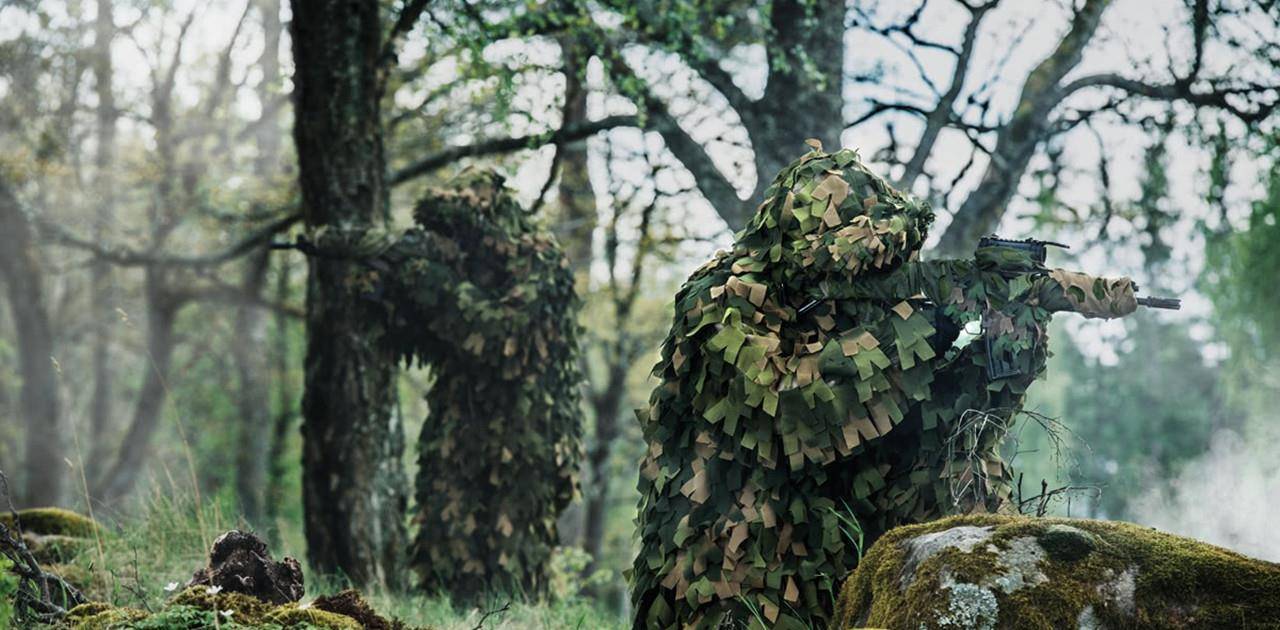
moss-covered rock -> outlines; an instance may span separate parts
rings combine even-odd
[[[17,512],[22,531],[26,533],[44,535],[55,535],[85,538],[93,536],[99,527],[95,522],[87,517],[72,511],[60,508],[29,508]],[[0,524],[12,529],[14,528],[14,520],[11,513],[0,513]]]
[[[894,529],[875,544],[843,586],[836,614],[837,627],[936,628],[1179,628],[1280,627],[1280,565],[1250,558],[1209,544],[1126,523],[1072,519],[1037,519],[1009,516],[984,515],[956,517]]]

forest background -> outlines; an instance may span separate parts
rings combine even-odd
[[[1268,528],[1280,515],[1276,505],[1280,338],[1280,134],[1280,5],[1263,0],[821,1],[789,0],[530,2],[380,2],[387,41],[381,114],[391,225],[406,226],[414,200],[472,165],[500,168],[533,219],[554,232],[569,259],[580,297],[583,457],[580,494],[560,517],[553,595],[591,617],[620,621],[626,613],[624,570],[634,554],[636,464],[644,448],[632,410],[646,404],[658,345],[671,321],[671,298],[688,273],[733,239],[778,169],[804,152],[806,137],[851,147],[895,184],[930,200],[939,214],[927,256],[964,256],[984,233],[1044,238],[1072,245],[1051,254],[1054,265],[1135,277],[1145,293],[1182,295],[1185,309],[1116,321],[1056,323],[1048,377],[1036,387],[1009,453],[1020,473],[1027,510],[1135,521],[1277,561],[1280,549]],[[164,584],[195,566],[209,533],[241,523],[269,533],[283,552],[306,558],[300,402],[305,380],[307,262],[300,251],[269,248],[300,234],[290,7],[280,0],[10,0],[0,4],[0,382],[0,464],[20,505],[66,505],[120,526],[113,587],[125,596],[162,597]],[[431,416],[422,395],[436,376],[428,365],[396,370],[394,421],[411,438]],[[437,600],[427,618],[475,615]],[[419,456],[411,439],[401,465],[412,480]]]

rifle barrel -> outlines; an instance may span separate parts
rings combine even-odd
[[[1154,308],[1174,310],[1180,310],[1181,304],[1181,300],[1177,298],[1147,297],[1140,297],[1136,299],[1138,304],[1150,308]]]

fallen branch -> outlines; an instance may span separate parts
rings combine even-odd
[[[472,630],[482,630],[489,617],[504,614],[509,611],[511,604],[508,602],[499,608],[489,610],[483,613],[478,623]]]
[[[0,470],[0,496],[4,497],[13,520],[14,531],[0,522],[0,553],[13,562],[13,570],[20,580],[15,603],[15,610],[18,619],[30,619],[40,623],[49,624],[64,617],[68,609],[87,601],[82,593],[59,576],[42,570],[23,540],[20,521],[11,499],[7,477]]]

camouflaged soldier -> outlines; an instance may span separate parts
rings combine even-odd
[[[640,550],[631,575],[637,628],[708,627],[743,623],[777,628],[823,626],[830,619],[839,582],[855,566],[861,549],[891,527],[957,512],[999,510],[1009,496],[1011,475],[998,456],[998,446],[1028,386],[1045,369],[1047,322],[1056,311],[1075,311],[1091,317],[1123,317],[1138,306],[1133,282],[1044,268],[1044,243],[984,239],[972,260],[916,262],[933,216],[929,206],[895,190],[867,169],[848,148],[829,155],[811,140],[814,149],[781,172],[731,252],[722,252],[694,273],[676,296],[674,323],[654,373],[662,380],[640,416],[649,451],[640,466]],[[982,336],[966,344],[955,343],[967,323],[981,321]]]

